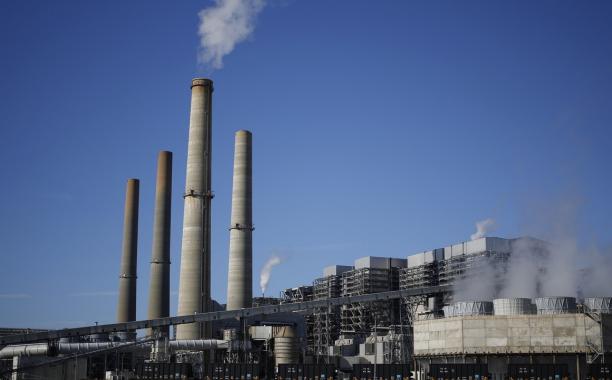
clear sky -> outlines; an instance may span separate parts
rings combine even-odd
[[[0,3],[0,326],[46,327],[55,328],[114,321],[121,249],[125,181],[133,177],[142,179],[138,268],[138,318],[146,317],[156,156],[159,150],[174,151],[172,235],[172,312],[176,313],[191,77],[210,76],[215,82],[213,128],[213,297],[225,302],[234,131],[247,128],[254,133],[254,282],[264,261],[274,253],[285,259],[274,271],[268,294],[277,294],[282,288],[311,283],[328,264],[348,264],[365,255],[404,257],[409,254],[470,239],[478,219],[495,218],[497,236],[510,237],[526,234],[544,237],[560,223],[584,247],[607,249],[612,245],[610,150],[612,146],[612,1],[269,1],[259,14],[254,32],[223,59],[224,68],[215,70],[198,63],[198,11],[212,4],[205,1],[41,1],[5,0]]]

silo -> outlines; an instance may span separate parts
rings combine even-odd
[[[274,353],[276,365],[283,364],[292,364],[297,363],[298,359],[297,356],[297,352],[295,330],[294,326],[283,326],[278,329],[274,339]]]
[[[489,315],[493,314],[493,302],[489,301],[465,301],[463,302],[455,302],[453,305],[454,312],[454,316],[468,316],[485,315]]]
[[[588,297],[590,298],[585,298],[584,303],[586,310],[591,311],[597,313],[612,314],[612,297]]]
[[[534,310],[532,300],[528,298],[503,298],[499,299],[495,299],[493,302],[494,312],[495,315],[517,315],[534,314]]]
[[[541,297],[535,299],[536,306],[537,310],[537,314],[561,314],[576,313],[576,299],[573,297]]]

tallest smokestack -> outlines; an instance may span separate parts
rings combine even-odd
[[[235,310],[252,306],[252,232],[253,228],[252,221],[252,137],[251,132],[244,130],[236,132],[235,141],[234,170],[233,177],[232,206],[230,232],[229,263],[227,297],[227,310]]]
[[[212,196],[211,187],[211,163],[212,101],[213,83],[210,79],[197,78],[192,80],[191,89],[192,93],[187,161],[186,185],[184,197],[184,214],[180,272],[178,315],[190,315],[210,310],[210,226],[211,218],[210,209]],[[197,339],[211,336],[210,324],[191,323],[177,326],[177,339]]]

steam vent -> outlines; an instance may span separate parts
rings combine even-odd
[[[152,215],[153,230],[149,281],[139,289],[148,289],[146,310],[136,310],[137,254],[140,180],[127,180],[123,220],[123,246],[114,256],[120,261],[116,322],[58,330],[0,329],[0,379],[94,379],[325,380],[343,379],[360,380],[513,380],[610,379],[612,371],[612,289],[600,288],[592,295],[579,286],[572,287],[549,267],[557,254],[553,244],[531,237],[510,238],[483,237],[482,225],[473,240],[437,247],[400,257],[389,257],[383,252],[344,263],[333,263],[333,254],[319,276],[306,284],[286,284],[279,297],[253,297],[253,259],[265,262],[269,255],[253,248],[253,167],[253,135],[257,133],[237,128],[234,137],[232,194],[223,194],[231,218],[216,228],[229,229],[229,252],[211,252],[212,152],[213,81],[198,77],[192,80],[186,161],[166,150],[158,153],[155,185],[143,180],[143,188],[156,195],[146,215]],[[171,213],[173,164],[187,173],[182,193],[183,211],[180,262],[171,263]],[[211,259],[216,258],[215,268],[228,267],[227,288],[220,294],[211,294]],[[178,309],[175,314],[171,309],[171,273],[178,273]],[[588,267],[577,277],[588,282]],[[230,136],[227,124],[218,136]],[[273,257],[264,274],[279,260]],[[529,271],[519,269],[527,262]],[[227,304],[214,300],[226,298]]]

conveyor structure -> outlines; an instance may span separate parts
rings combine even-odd
[[[276,305],[270,305],[236,310],[199,313],[191,315],[170,317],[110,324],[65,329],[4,336],[0,337],[0,346],[23,343],[52,340],[63,338],[89,335],[151,328],[152,329],[173,325],[178,325],[198,322],[198,323],[274,314],[301,311],[311,313],[322,307],[331,307],[355,303],[364,303],[398,299],[405,297],[420,295],[431,295],[449,291],[448,286],[435,286],[360,295],[309,301],[297,303],[291,303]]]

